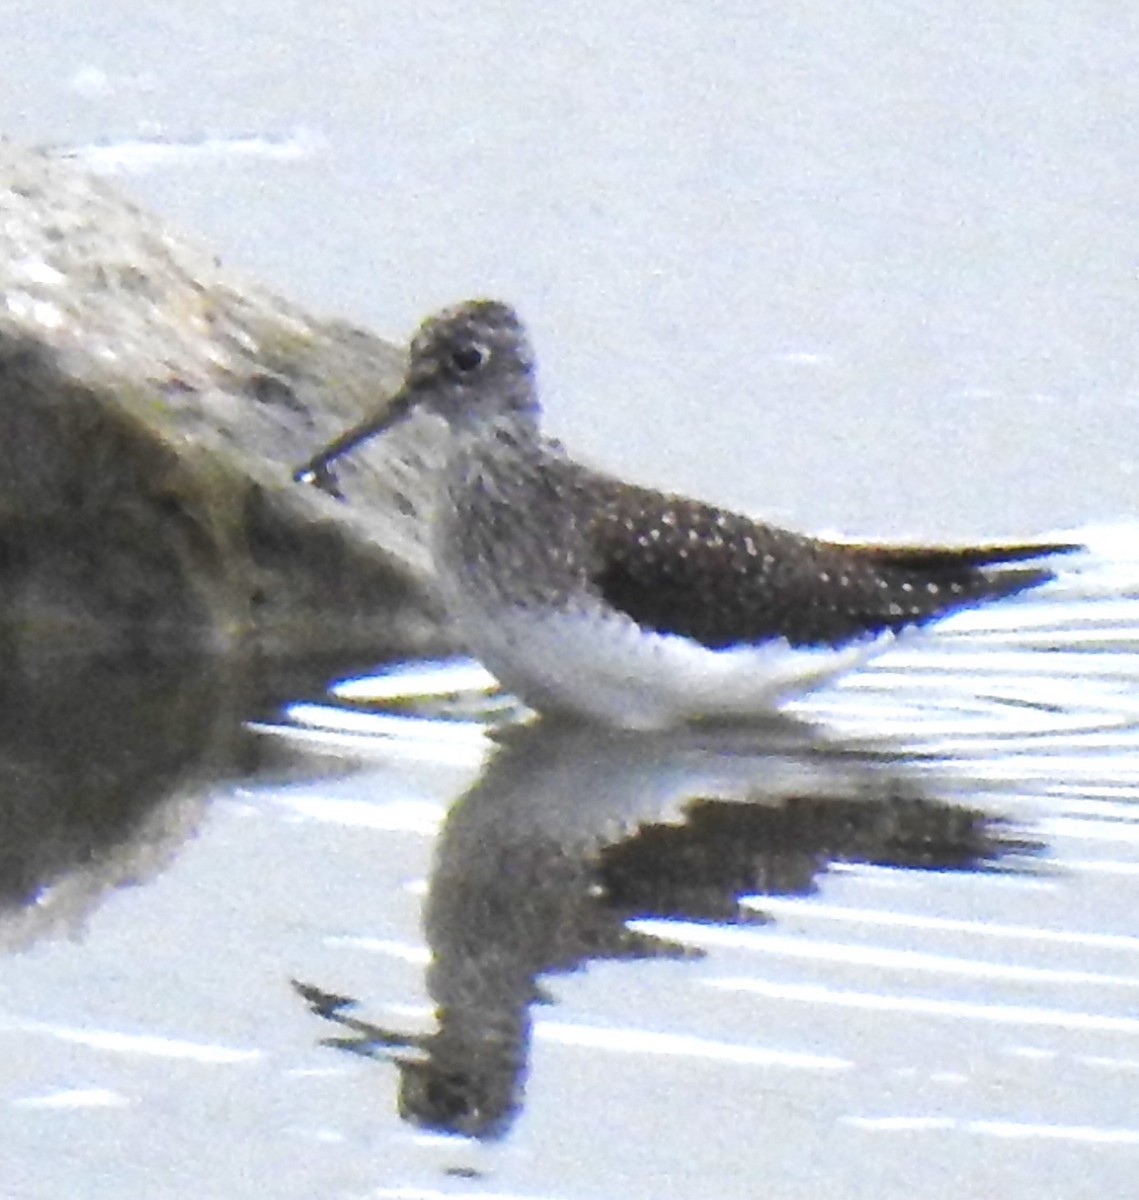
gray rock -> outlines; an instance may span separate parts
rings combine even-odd
[[[442,431],[414,422],[355,454],[340,473],[349,504],[292,481],[291,470],[326,440],[379,404],[402,373],[403,352],[361,330],[313,316],[222,268],[209,252],[174,234],[101,181],[39,153],[0,140],[0,650],[21,657],[46,651],[241,651],[277,655],[399,654],[439,650],[449,642],[433,593],[423,530]]]

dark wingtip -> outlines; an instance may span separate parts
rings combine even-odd
[[[1005,571],[981,572],[988,586],[981,590],[976,602],[1004,598],[1038,587],[1053,581],[1056,577],[1055,571],[1045,567],[1017,568]]]
[[[1023,543],[969,547],[903,550],[897,555],[883,554],[879,561],[905,569],[916,569],[936,575],[944,573],[955,577],[963,586],[958,593],[959,603],[951,603],[940,609],[936,605],[916,623],[922,624],[939,619],[953,611],[1011,597],[1053,582],[1057,576],[1056,570],[1045,560],[1087,549],[1078,542]]]
[[[860,544],[854,547],[859,555],[869,558],[880,564],[915,569],[930,569],[998,567],[1005,563],[1027,562],[1087,550],[1081,543],[1024,543],[969,546],[938,546],[872,545]],[[1050,576],[1053,572],[1043,567],[1039,569]]]
[[[976,566],[997,565],[1007,562],[1032,561],[1086,550],[1086,546],[1080,543],[1064,542],[1036,543],[976,547],[973,552],[975,556],[971,560]],[[1052,575],[1046,568],[1041,569]]]

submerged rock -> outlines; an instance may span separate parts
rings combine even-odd
[[[317,318],[220,266],[209,252],[176,235],[104,184],[61,161],[0,141],[0,649],[23,656],[44,651],[245,651],[278,655],[415,653],[442,648],[448,638],[433,594],[424,527],[441,432],[414,422],[364,449],[342,468],[351,504],[292,481],[291,470],[327,439],[378,405],[402,374],[403,352],[358,328]]]

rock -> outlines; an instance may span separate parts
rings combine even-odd
[[[60,161],[0,140],[0,650],[21,657],[46,651],[235,652],[276,655],[388,655],[438,651],[449,641],[433,592],[423,530],[442,433],[433,425],[412,422],[345,461],[341,475],[350,504],[291,480],[291,471],[325,441],[377,405],[400,379],[402,352],[361,329],[317,318],[220,266],[211,254],[176,235],[101,182]]]

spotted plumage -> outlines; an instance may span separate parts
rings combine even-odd
[[[846,544],[809,538],[697,501],[638,487],[580,465],[540,432],[534,357],[517,315],[497,301],[474,301],[428,319],[413,339],[406,384],[381,415],[344,434],[297,473],[328,486],[332,461],[420,406],[445,417],[455,435],[441,485],[433,548],[443,596],[475,653],[511,688],[540,711],[565,711],[619,725],[656,727],[700,716],[754,713],[886,647],[892,635],[970,605],[1012,594],[1052,578],[1040,559],[1075,548],[1062,543],[954,548]]]
[[[607,601],[651,629],[682,634],[714,649],[779,636],[794,646],[837,645],[849,639],[927,622],[963,605],[1006,595],[1040,583],[1051,576],[1045,568],[1029,566],[986,575],[984,565],[1040,555],[1039,548],[916,549],[828,543],[775,528],[698,502],[627,488],[614,503],[599,510],[593,525],[601,565],[593,580]]]

